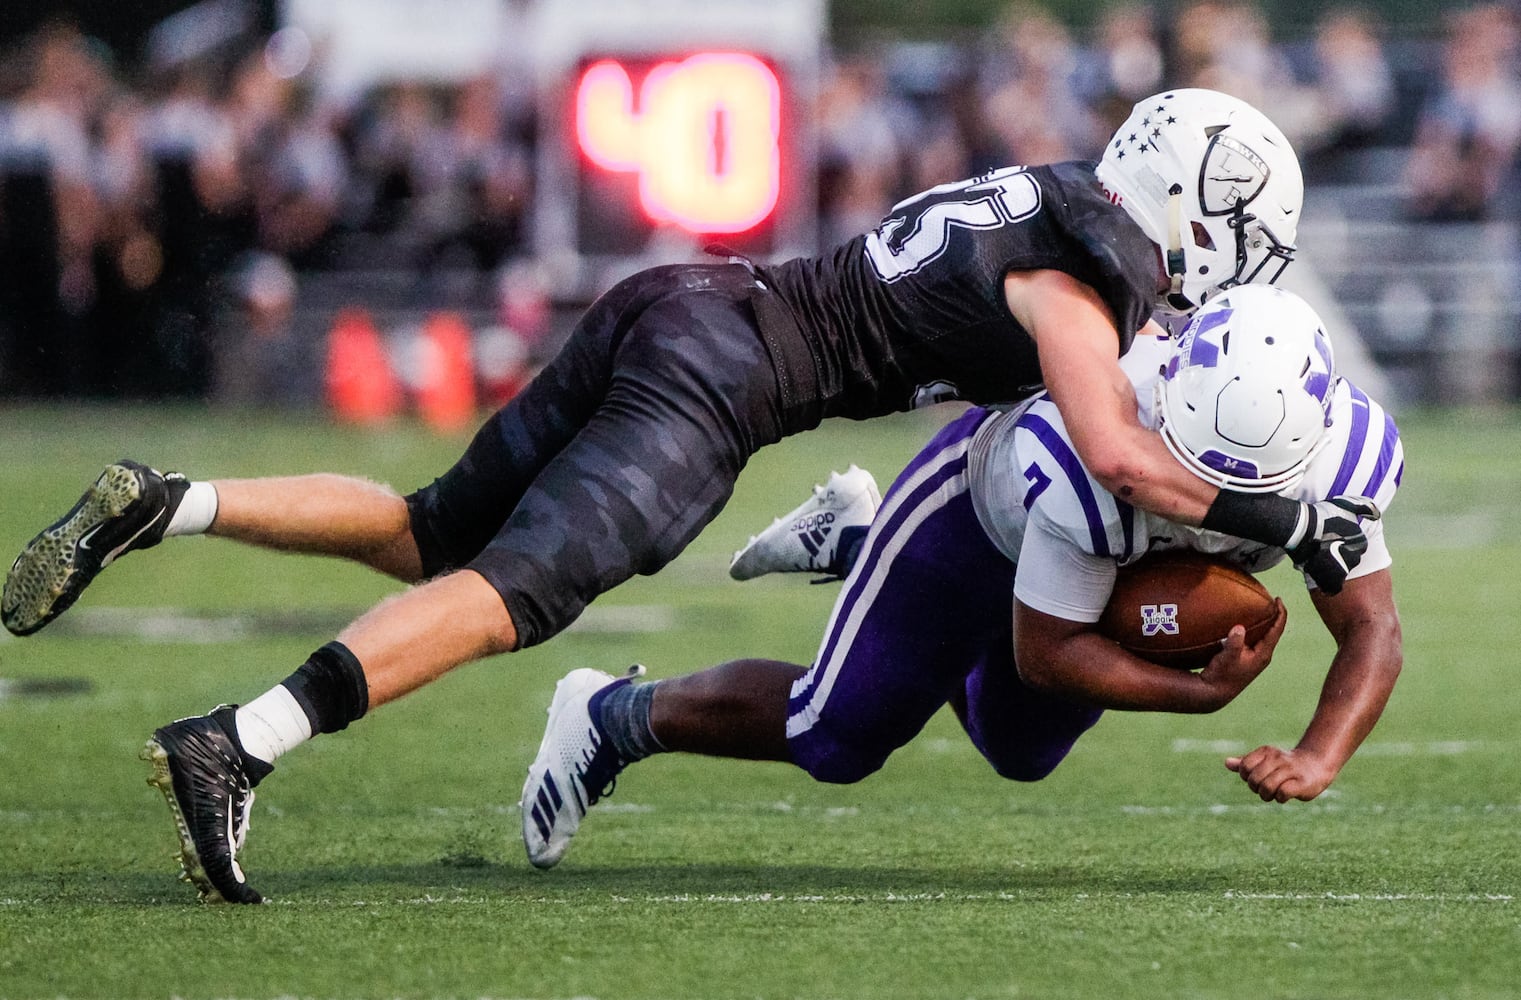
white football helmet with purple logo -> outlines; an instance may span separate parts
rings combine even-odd
[[[1243,285],[1222,293],[1196,312],[1184,329],[1156,385],[1156,405],[1162,437],[1175,457],[1195,474],[1222,488],[1255,493],[1280,492],[1298,484],[1312,459],[1329,440],[1330,410],[1337,379],[1331,345],[1319,315],[1296,294],[1266,285]]]
[[[1158,304],[1168,311],[1185,313],[1201,305],[1219,290],[1260,279],[1271,285],[1293,257],[1304,190],[1298,159],[1286,137],[1266,116],[1245,102],[1216,91],[1195,88],[1169,91],[1140,101],[1107,146],[1095,174],[1106,192],[1162,251],[1171,286]]]

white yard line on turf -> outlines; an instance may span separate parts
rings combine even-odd
[[[262,636],[336,632],[364,610],[337,608],[288,612],[257,610],[219,612],[172,608],[94,607],[76,610],[69,618],[59,620],[51,629],[55,634],[130,639],[153,643],[212,644],[239,642]],[[677,613],[670,604],[632,605],[604,604],[588,608],[566,631],[590,634],[650,634],[670,631],[677,626]]]

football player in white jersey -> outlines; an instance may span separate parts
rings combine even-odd
[[[1283,608],[1266,637],[1249,647],[1239,626],[1198,673],[1157,666],[1124,652],[1095,629],[1120,567],[1157,550],[1184,548],[1216,553],[1255,573],[1284,559],[1284,550],[1164,520],[1105,492],[1079,461],[1056,405],[1045,395],[1005,412],[973,407],[942,429],[890,488],[848,573],[812,666],[743,658],[683,677],[643,684],[584,668],[562,679],[522,797],[524,841],[532,864],[549,868],[561,858],[584,815],[627,764],[663,750],[793,762],[821,781],[852,782],[869,775],[949,702],[972,740],[1000,775],[1023,781],[1046,777],[1105,709],[1211,713],[1228,703],[1267,666],[1287,618]],[[1378,720],[1402,665],[1401,638],[1381,520],[1403,473],[1403,451],[1393,419],[1358,388],[1338,375],[1321,319],[1300,298],[1269,286],[1241,286],[1209,302],[1175,339],[1153,325],[1124,359],[1143,424],[1160,430],[1176,458],[1196,475],[1227,490],[1275,493],[1317,506],[1322,516],[1360,518],[1367,545],[1343,589],[1331,596],[1305,577],[1316,609],[1337,645],[1316,710],[1298,744],[1289,748],[1266,745],[1225,761],[1263,801],[1312,800],[1327,788]]]

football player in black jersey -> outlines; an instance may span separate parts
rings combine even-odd
[[[1161,515],[1287,548],[1333,592],[1364,542],[1355,520],[1280,497],[1220,493],[1179,467],[1158,436],[1141,428],[1118,359],[1155,308],[1191,310],[1218,289],[1254,279],[1273,280],[1291,257],[1303,188],[1296,157],[1278,128],[1245,103],[1207,90],[1177,90],[1142,102],[1106,148],[1101,162],[1004,169],[928,191],[895,207],[877,229],[825,255],[768,266],[737,262],[657,267],[622,281],[590,307],[561,352],[528,387],[483,426],[458,462],[431,484],[404,498],[366,481],[334,475],[198,483],[127,461],[108,468],[74,508],[25,547],[6,579],[0,619],[15,634],[33,633],[69,607],[98,571],[118,556],[174,535],[205,532],[273,548],[351,558],[416,585],[365,613],[279,685],[245,704],[157,729],[143,751],[175,817],[185,872],[206,899],[259,902],[235,861],[255,786],[278,756],[318,733],[333,732],[462,663],[540,643],[564,629],[598,593],[669,563],[723,507],[745,462],[755,450],[835,416],[863,419],[910,408],[923,385],[978,403],[1008,402],[1047,388],[1066,419],[1075,447],[1108,490]]]

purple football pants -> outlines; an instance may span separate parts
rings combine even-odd
[[[951,704],[975,746],[1002,777],[1025,781],[1041,780],[1065,757],[1078,737],[1096,722],[1102,711],[1040,694],[1021,682],[1014,663],[1012,629],[1014,564],[993,546],[978,522],[968,490],[967,453],[974,431],[991,413],[975,406],[945,427],[912,461],[889,490],[833,610],[816,662],[792,687],[786,732],[793,761],[821,782],[854,783],[879,769],[893,751],[909,742],[944,704]]]

